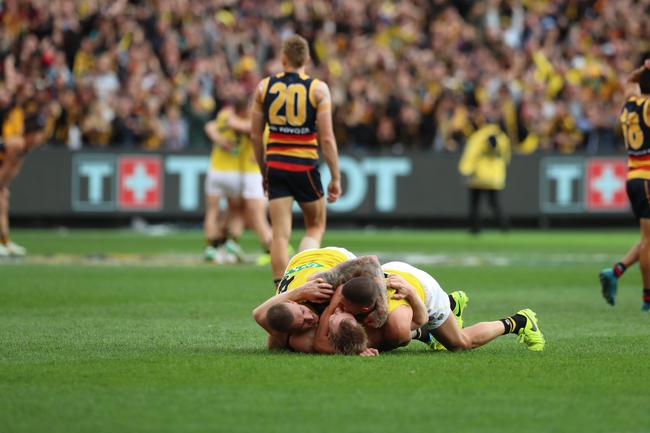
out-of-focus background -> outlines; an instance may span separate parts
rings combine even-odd
[[[513,155],[503,202],[514,224],[630,223],[624,189],[625,169],[618,115],[622,102],[620,80],[640,63],[649,46],[648,1],[455,1],[433,0],[381,1],[294,1],[160,0],[156,1],[44,0],[0,1],[0,53],[4,70],[14,68],[18,88],[11,103],[22,104],[27,115],[38,120],[48,136],[45,149],[33,153],[13,186],[12,213],[15,223],[71,222],[121,225],[138,215],[160,220],[199,221],[203,205],[202,183],[211,144],[202,129],[218,110],[237,97],[250,95],[261,77],[280,70],[279,49],[282,39],[295,31],[308,39],[312,55],[309,73],[328,82],[333,94],[335,130],[342,158],[344,195],[330,210],[331,222],[416,221],[457,224],[466,215],[465,187],[456,165],[468,138],[485,123],[498,123],[510,140]],[[118,179],[142,163],[141,176],[126,184]],[[47,185],[32,181],[37,178],[48,179]]]

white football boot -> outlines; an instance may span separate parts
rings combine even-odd
[[[4,245],[8,252],[10,256],[17,257],[23,257],[27,254],[25,253],[27,252],[25,248],[11,241],[9,243]]]

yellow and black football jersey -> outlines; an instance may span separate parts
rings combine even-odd
[[[317,109],[314,94],[315,85],[318,81],[303,73],[283,72],[267,78],[264,94],[264,111],[269,131],[269,139],[266,150],[267,167],[290,171],[309,171],[316,167],[318,160],[318,147],[316,123]]]
[[[621,124],[628,156],[628,179],[650,179],[650,99],[636,96],[631,96],[624,105],[619,119]]]

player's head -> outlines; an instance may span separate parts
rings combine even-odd
[[[646,68],[644,68],[639,78],[639,84],[640,90],[642,94],[650,94],[650,69]]]
[[[342,288],[342,296],[341,305],[343,310],[354,315],[366,315],[374,310],[375,305],[379,297],[379,287],[371,277],[354,277],[344,284]]]
[[[233,106],[233,107],[236,113],[242,115],[246,114],[248,111],[249,103],[248,99],[244,96],[239,96],[235,98],[234,97]]]
[[[336,352],[346,355],[357,355],[367,348],[367,335],[365,330],[362,325],[358,323],[352,314],[338,310],[329,318],[329,330],[328,337]]]
[[[267,322],[271,328],[279,332],[286,333],[302,332],[314,328],[318,323],[319,316],[313,311],[304,305],[296,303],[291,301],[287,301],[271,306],[267,312]]]
[[[294,34],[284,40],[282,48],[282,60],[285,67],[289,67],[297,69],[305,66],[309,58],[309,47],[307,41],[301,36]]]

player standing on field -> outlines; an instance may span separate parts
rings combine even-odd
[[[213,142],[213,148],[210,159],[210,169],[205,181],[206,201],[206,210],[204,224],[207,245],[205,251],[205,259],[219,263],[227,262],[229,255],[234,255],[242,261],[242,251],[236,240],[243,230],[244,222],[255,231],[264,250],[268,253],[271,236],[271,231],[266,218],[266,198],[261,184],[262,178],[254,158],[249,136],[250,132],[249,106],[247,98],[237,97],[232,107],[226,107],[220,110],[215,120],[205,125],[205,133]],[[218,224],[220,197],[228,197],[228,214],[222,225]]]
[[[639,245],[633,246],[623,259],[612,268],[601,271],[600,276],[602,292],[607,302],[614,306],[617,288],[617,280],[629,265],[633,264],[638,256],[643,283],[642,306],[642,311],[650,311],[650,59],[646,59],[643,65],[630,74],[625,84],[625,102],[620,117],[628,158],[627,194],[635,216],[639,219],[641,239]]]
[[[341,193],[337,146],[333,131],[330,92],[327,84],[305,74],[305,68],[309,58],[309,49],[306,39],[294,34],[284,41],[282,49],[282,61],[284,72],[264,78],[258,85],[254,96],[251,133],[256,158],[264,178],[264,187],[269,197],[269,210],[272,228],[271,259],[273,278],[276,285],[281,279],[289,260],[288,247],[292,226],[292,206],[295,198],[302,210],[306,229],[305,234],[299,245],[299,251],[319,247],[325,230],[326,214],[323,190],[318,169],[318,148],[320,147],[331,174],[327,197],[329,202],[334,202]],[[263,146],[263,133],[266,123],[269,128],[269,140],[265,150]]]

